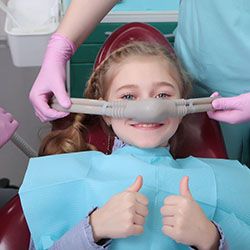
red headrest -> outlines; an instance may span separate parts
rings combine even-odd
[[[119,48],[132,41],[142,41],[156,43],[166,47],[171,53],[175,53],[171,45],[160,31],[153,27],[149,25],[144,23],[135,22],[133,23],[129,23],[122,26],[115,30],[107,39],[104,43],[97,56],[94,65],[94,69],[108,56],[115,50]]]

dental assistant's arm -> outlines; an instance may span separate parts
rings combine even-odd
[[[69,113],[59,112],[50,108],[48,104],[49,100],[54,94],[61,106],[65,108],[70,108],[71,103],[65,87],[66,71],[66,64],[78,47],[88,36],[95,27],[112,8],[118,0],[107,0],[103,1],[97,0],[72,0],[64,18],[62,21],[55,34],[52,35],[47,48],[42,66],[34,84],[30,92],[29,98],[35,110],[35,112],[41,121],[45,122],[64,117]]]
[[[60,25],[57,30],[57,33],[59,33],[76,43],[77,47],[84,41],[100,21],[105,17],[107,13],[111,10],[118,0],[107,0],[103,1],[97,0],[72,0],[70,6],[69,6],[65,15]]]

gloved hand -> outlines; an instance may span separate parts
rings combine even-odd
[[[69,108],[71,105],[71,103],[65,87],[66,69],[66,64],[76,50],[76,45],[68,39],[60,34],[56,33],[52,35],[47,48],[42,66],[34,84],[30,92],[29,98],[35,110],[36,115],[42,122],[49,121],[64,117],[69,114],[66,112],[59,112],[50,108],[48,104],[49,99],[54,95],[57,99],[60,105],[65,108]]]
[[[99,208],[91,214],[90,219],[90,223],[92,227],[95,241],[106,238],[125,238],[129,236],[141,234],[143,231],[143,226],[145,222],[145,218],[148,214],[148,199],[138,191],[141,189],[143,183],[142,177],[138,176],[135,182],[127,189],[123,192],[117,194],[111,197],[111,198],[103,207]]]
[[[218,249],[219,243],[219,233],[217,229],[213,223],[208,219],[197,202],[193,199],[188,183],[188,177],[184,176],[180,183],[180,195],[171,195],[165,198],[163,208],[162,206],[161,210],[163,225],[162,229],[163,233],[178,242],[187,245],[191,245],[196,247],[199,249]]]
[[[219,96],[218,92],[214,92],[212,96],[218,96],[219,98],[215,99],[212,103],[212,105],[215,110],[216,111],[209,111],[208,114],[209,117],[216,120],[229,123],[231,124],[235,124],[245,122],[250,120],[250,93],[243,94],[233,97],[229,97],[223,98]]]
[[[9,112],[8,114],[4,109],[0,107],[0,148],[9,140],[14,133],[18,127],[19,124],[18,123]]]

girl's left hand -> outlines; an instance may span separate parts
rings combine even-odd
[[[206,216],[199,205],[193,198],[188,185],[188,175],[182,178],[180,185],[180,195],[176,195],[168,196],[164,201],[164,205],[161,209],[161,213],[163,217],[163,225],[162,230],[164,234],[170,237],[176,241],[183,244],[197,247],[199,250],[208,249],[218,249],[219,243],[219,233],[216,227]]]

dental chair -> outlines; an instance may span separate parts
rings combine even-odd
[[[179,137],[178,144],[176,145],[174,157],[177,158],[183,158],[192,155],[192,156],[210,158],[227,158],[227,156],[223,139],[218,122],[209,119],[206,113],[198,113],[189,115],[184,118],[187,122],[188,126],[184,127],[179,133]],[[30,235],[21,207],[19,196],[17,195],[0,210],[0,250],[28,250]],[[174,54],[173,48],[157,29],[142,23],[131,23],[125,25],[118,29],[106,40],[97,57],[94,67],[97,67],[99,64],[106,56],[108,54],[121,45],[121,43],[125,43],[130,40],[145,40],[159,43],[167,47]],[[101,127],[95,124],[89,128],[89,142],[97,147],[97,149],[105,153],[110,153],[112,149],[114,138],[106,135]],[[67,126],[65,118],[60,121],[60,128]]]

